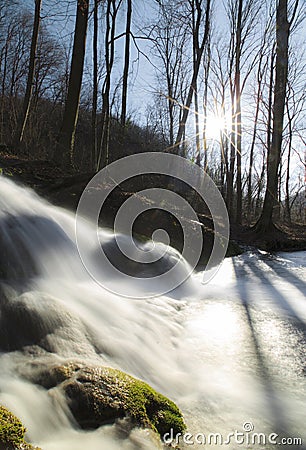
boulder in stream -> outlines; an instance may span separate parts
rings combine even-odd
[[[40,374],[38,382],[48,389],[56,387],[62,389],[65,394],[70,409],[77,423],[84,429],[94,429],[106,424],[114,423],[117,419],[125,418],[129,420],[131,427],[138,426],[154,430],[161,436],[173,429],[174,434],[183,432],[186,427],[180,410],[172,401],[156,391],[146,383],[131,376],[119,370],[102,366],[90,366],[77,362],[70,362],[52,367]]]

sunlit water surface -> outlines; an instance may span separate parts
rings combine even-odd
[[[167,296],[143,300],[119,297],[105,290],[91,279],[80,262],[74,242],[74,220],[72,215],[43,201],[31,192],[1,178],[0,220],[2,256],[11,260],[8,269],[11,276],[1,283],[0,300],[13,310],[18,307],[47,326],[49,333],[44,336],[42,349],[30,335],[25,346],[21,344],[14,314],[1,336],[9,342],[11,351],[2,351],[0,358],[0,404],[6,405],[22,419],[28,429],[27,438],[47,450],[148,449],[161,447],[146,430],[135,430],[127,436],[120,432],[125,424],[104,426],[94,431],[81,431],[74,421],[62,396],[55,392],[45,390],[27,380],[37,365],[73,359],[117,367],[144,380],[176,402],[182,410],[190,433],[186,442],[180,439],[180,446],[186,448],[304,448],[304,446],[242,443],[234,440],[226,444],[229,433],[250,430],[242,438],[251,437],[253,432],[278,435],[278,439],[300,437],[306,442],[306,363],[305,252],[270,254],[254,251],[224,261],[216,277],[207,285],[201,285],[202,273],[198,272],[186,286]],[[102,240],[112,240],[112,235],[101,231]],[[208,436],[220,433],[217,441],[208,442]]]

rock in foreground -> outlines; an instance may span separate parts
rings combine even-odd
[[[161,437],[172,429],[175,434],[185,430],[185,425],[180,411],[174,403],[161,394],[157,392],[146,383],[116,369],[105,367],[89,366],[74,362],[70,362],[59,366],[56,366],[41,374],[39,383],[49,389],[57,386],[65,392],[71,412],[82,429],[93,429],[105,424],[114,423],[117,419],[126,417],[130,420],[131,426],[139,426],[148,428],[158,432]]]
[[[2,406],[0,406],[0,450],[41,450],[36,447],[33,447],[32,445],[25,442],[24,437],[26,430],[19,419],[8,410]]]

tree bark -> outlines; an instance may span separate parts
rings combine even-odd
[[[92,146],[91,167],[94,171],[96,169],[97,161],[97,109],[98,87],[98,0],[94,0],[93,22],[93,91],[92,114]]]
[[[290,28],[287,15],[288,5],[288,0],[279,0],[276,13],[276,69],[274,93],[273,114],[273,124],[271,148],[268,154],[267,171],[267,183],[262,213],[255,227],[258,232],[267,232],[274,230],[273,215],[273,211],[278,195],[278,172],[281,154],[284,113],[288,71],[288,56],[289,34]]]
[[[196,56],[196,60],[194,64],[192,77],[188,93],[186,102],[183,108],[183,111],[179,126],[175,144],[175,147],[179,148],[181,144],[185,131],[186,124],[188,117],[190,108],[192,101],[193,95],[196,89],[197,80],[201,62],[202,57],[208,38],[209,34],[210,22],[210,0],[207,0],[206,4],[205,21],[205,25],[204,34],[202,39],[201,46],[199,46],[198,51]]]
[[[287,106],[288,110],[287,113],[288,117],[289,135],[288,155],[287,160],[286,180],[285,183],[285,220],[290,226],[291,224],[291,216],[290,197],[290,188],[289,184],[290,178],[290,166],[292,147],[293,132],[292,127],[292,119],[290,116],[289,111],[289,107]]]
[[[27,80],[26,89],[21,112],[17,124],[16,132],[14,138],[14,145],[18,146],[22,142],[25,129],[29,114],[32,94],[35,66],[36,52],[39,32],[40,20],[40,15],[42,0],[35,0],[35,9],[33,29],[31,44],[28,73]]]
[[[270,63],[270,71],[269,88],[268,107],[267,128],[267,150],[268,154],[269,154],[271,146],[272,124],[272,120],[273,100],[273,90],[274,72],[275,50],[275,46],[273,46],[272,51]]]
[[[77,0],[77,10],[71,66],[68,89],[67,97],[61,130],[60,131],[56,148],[54,154],[54,160],[64,166],[73,164],[73,157],[75,134],[78,117],[80,97],[85,56],[86,40],[88,17],[89,0]]]
[[[102,129],[99,147],[99,154],[97,166],[98,169],[105,167],[109,161],[109,143],[110,121],[111,110],[110,103],[111,77],[115,55],[115,42],[116,20],[117,15],[121,2],[121,0],[116,5],[116,0],[107,0],[106,21],[105,44],[105,53],[106,75],[103,86],[102,103]]]
[[[207,153],[208,149],[207,142],[207,121],[208,99],[208,87],[209,77],[211,58],[210,39],[208,38],[207,48],[207,52],[206,57],[204,61],[204,80],[203,103],[203,127],[202,131],[203,153],[203,165],[204,171],[207,171],[207,163],[208,157]],[[200,167],[201,159],[200,151],[197,155],[197,160],[196,162]]]
[[[227,194],[226,201],[229,214],[230,218],[234,217],[233,216],[233,199],[234,177],[234,173],[236,154],[235,139],[236,135],[235,130],[235,118],[234,93],[234,89],[230,81],[231,101],[231,121],[230,144],[230,157],[229,168],[227,176]]]
[[[123,76],[122,97],[121,120],[121,126],[125,126],[126,121],[127,103],[128,81],[129,68],[130,58],[130,38],[131,28],[132,6],[132,0],[127,0],[127,13],[126,17],[125,52],[125,58]]]
[[[247,188],[247,214],[249,221],[252,216],[252,189],[253,167],[255,146],[257,131],[257,125],[260,109],[260,101],[262,93],[262,84],[263,70],[262,66],[263,58],[263,48],[260,54],[259,63],[258,61],[257,80],[256,107],[255,114],[253,131],[252,140],[250,151],[249,167],[248,171]]]
[[[242,20],[243,0],[239,0],[238,9],[237,21],[236,40],[235,63],[235,89],[236,111],[235,117],[236,127],[236,141],[237,163],[237,173],[236,177],[237,187],[236,219],[237,224],[241,224],[242,218],[242,176],[241,172],[242,158],[242,153],[241,140],[242,136],[241,115],[241,98],[240,75],[241,44],[242,30]]]
[[[290,28],[288,20],[288,0],[279,0],[276,13],[276,68],[274,92],[273,115],[273,124],[271,148],[268,154],[267,175],[267,184],[262,212],[260,217],[256,225],[256,230],[260,232],[267,232],[274,230],[273,215],[274,206],[277,200],[278,192],[278,171],[280,162],[283,132],[284,111],[285,107],[287,81],[288,73],[288,56],[289,34]]]
[[[256,106],[254,123],[252,141],[250,151],[249,167],[248,171],[247,190],[247,214],[249,219],[251,218],[252,214],[252,185],[253,169],[254,155],[255,145],[257,130],[257,123],[259,114],[259,110],[261,90],[261,82],[258,86],[258,89],[256,99]]]

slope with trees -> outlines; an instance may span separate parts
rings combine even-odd
[[[213,178],[227,203],[233,229],[253,225],[258,236],[284,224],[292,228],[305,220],[301,199],[304,188],[305,154],[305,36],[303,32],[305,13],[299,1],[226,0],[212,3],[208,0],[181,2],[177,0],[144,1],[139,3],[134,0],[85,1],[61,2],[55,11],[49,0],[25,4],[17,0],[10,4],[0,1],[0,138],[2,157],[39,161],[63,174],[92,173],[120,157],[142,151],[168,151],[181,154],[195,162]]]

